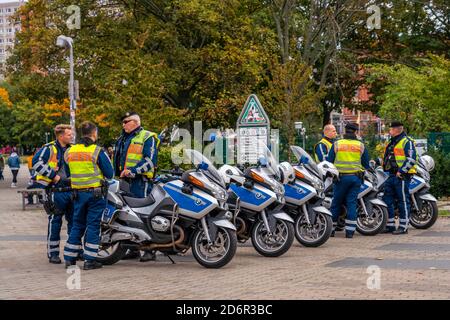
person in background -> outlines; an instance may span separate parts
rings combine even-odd
[[[0,180],[4,180],[3,171],[5,166],[5,162],[3,157],[1,152],[0,155]]]
[[[17,186],[17,178],[18,172],[20,168],[20,159],[18,155],[15,151],[15,149],[14,148],[9,158],[8,159],[8,165],[10,168],[13,176],[13,180],[11,184],[11,188],[16,188]]]
[[[329,124],[324,127],[323,132],[323,138],[315,145],[314,150],[315,159],[317,163],[321,162],[325,160],[332,146],[335,141],[337,136],[337,132],[335,126],[331,124]]]

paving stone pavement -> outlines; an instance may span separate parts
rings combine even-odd
[[[357,235],[352,239],[345,239],[341,233],[319,248],[306,248],[295,242],[292,248],[280,258],[265,258],[258,255],[250,245],[240,246],[233,261],[222,269],[216,270],[205,269],[195,262],[190,253],[183,257],[175,257],[176,264],[172,264],[164,257],[159,257],[156,262],[122,261],[114,265],[91,271],[80,271],[80,289],[69,289],[74,274],[67,272],[62,265],[50,265],[46,257],[46,238],[47,217],[42,209],[28,209],[22,212],[20,196],[15,189],[10,189],[10,174],[6,168],[5,173],[6,181],[0,181],[0,299],[256,299],[260,300],[271,299],[450,299],[450,219],[440,218],[434,227],[428,231],[411,229],[408,235],[396,236],[387,234],[370,237]],[[19,188],[26,186],[28,170],[22,168],[20,172]],[[377,290],[376,273],[372,275],[372,270],[380,272],[380,286]]]

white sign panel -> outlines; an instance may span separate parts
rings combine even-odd
[[[259,156],[264,154],[264,148],[267,144],[267,135],[268,137],[267,127],[240,127],[238,133],[238,140],[237,159],[239,164],[243,164],[247,162],[251,164],[256,164],[258,160]]]

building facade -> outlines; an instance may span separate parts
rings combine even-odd
[[[16,21],[11,17],[17,12],[18,8],[25,2],[23,0],[11,2],[0,3],[0,64],[3,68],[6,61],[9,56],[14,45],[16,32],[20,31],[20,21]]]

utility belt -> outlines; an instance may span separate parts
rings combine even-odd
[[[355,176],[361,179],[361,181],[364,177],[364,172],[360,171],[361,172],[349,173],[341,173],[338,175],[343,176]]]
[[[73,189],[73,198],[74,200],[78,199],[78,194],[88,192],[93,193],[94,198],[97,199],[105,198],[107,196],[108,188],[108,184],[106,180],[102,180],[101,183],[102,184],[100,187],[96,187],[79,189]]]

